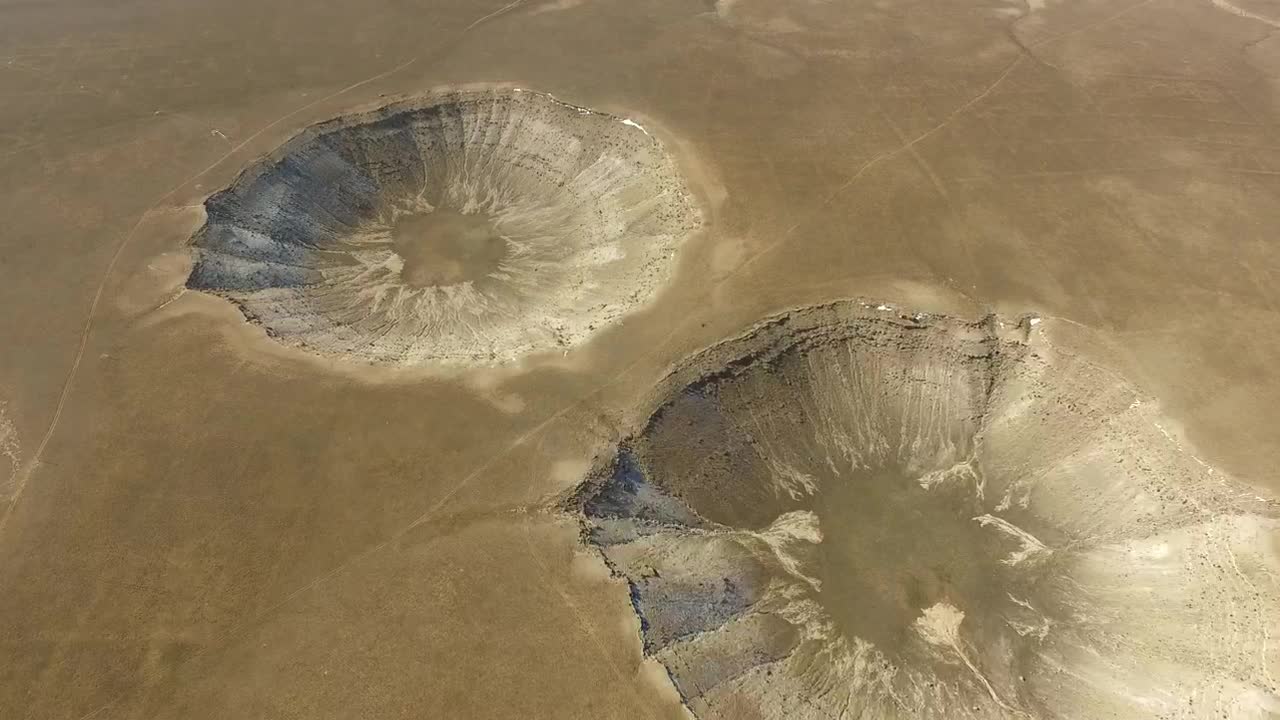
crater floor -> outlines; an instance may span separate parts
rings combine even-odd
[[[585,483],[573,502],[584,518],[586,538],[629,584],[646,651],[665,665],[690,710],[703,718],[1074,718],[1273,717],[1280,705],[1278,692],[1280,604],[1272,584],[1280,569],[1273,540],[1280,525],[1278,507],[1237,487],[1179,449],[1153,408],[1121,377],[1057,350],[1030,319],[965,321],[845,302],[786,313],[701,354],[674,373],[654,400],[651,418]]]

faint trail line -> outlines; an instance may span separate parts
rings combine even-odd
[[[300,107],[280,117],[261,128],[233,147],[207,167],[192,176],[168,192],[157,201],[156,205],[191,182],[206,174],[214,169],[227,159],[266,132],[288,119],[317,105],[340,96],[365,85],[381,80],[408,67],[417,61],[417,56],[399,65],[383,72],[352,84]]]
[[[951,199],[944,183],[934,170],[930,163],[918,152],[912,147],[910,152],[920,169],[929,179],[938,193],[945,202],[951,204]],[[900,143],[907,144],[909,139],[891,115],[885,111],[882,103],[869,93],[864,83],[859,80],[858,84],[860,92],[873,98],[873,107],[884,123],[888,125]]]
[[[522,4],[525,0],[513,0],[513,1],[495,11],[488,14],[474,21],[464,29],[464,33],[490,20],[498,17],[517,7]]]
[[[1113,14],[1060,33],[1048,36],[1027,44],[1027,48],[1036,48],[1048,43],[1105,25],[1127,14],[1132,11],[1150,4],[1155,0],[1143,0],[1120,10]]]
[[[814,215],[827,207],[846,190],[864,176],[866,172],[882,162],[893,158],[905,152],[913,152],[916,145],[934,135],[948,126],[961,115],[991,95],[1022,62],[1026,56],[1020,54],[1007,66],[1001,74],[982,91],[955,109],[942,121],[923,133],[891,150],[880,153],[865,162],[844,182],[828,193],[820,203],[806,214],[805,218],[798,221],[785,230],[777,239],[756,251],[723,277],[721,281],[726,280],[788,241],[794,233],[812,219]]]
[[[416,61],[415,57],[400,65],[345,87],[293,110],[265,125],[229,150],[208,166],[192,175],[164,193],[143,211],[136,223],[128,230],[117,245],[107,264],[89,307],[72,364],[61,388],[51,421],[36,448],[18,476],[14,492],[0,517],[0,537],[2,537],[9,521],[57,428],[85,354],[99,307],[107,285],[123,253],[147,217],[166,200],[192,182],[207,174],[258,137],[286,120],[315,106],[370,83],[380,80],[408,67]]]
[[[1102,175],[1139,174],[1185,171],[1203,173],[1219,173],[1231,175],[1252,176],[1263,178],[1280,176],[1280,170],[1271,170],[1225,166],[1172,164],[1159,166],[1139,167],[1108,167],[1084,170],[1067,170],[1024,173],[1013,173],[1001,175],[957,178],[955,182],[966,185],[989,183],[1017,182],[1025,180],[1038,180],[1069,179]]]
[[[1218,8],[1240,17],[1254,20],[1265,24],[1274,28],[1280,28],[1280,22],[1237,6],[1225,0],[1210,0],[1211,4]]]

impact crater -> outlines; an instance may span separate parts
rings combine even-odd
[[[648,400],[647,420],[589,475],[567,506],[582,518],[584,539],[628,585],[646,653],[663,663],[690,710],[701,718],[1149,718],[1270,718],[1280,709],[1280,557],[1280,507],[1189,455],[1167,432],[1156,406],[1115,373],[1058,348],[1036,318],[963,320],[847,301],[786,312],[681,364]]]
[[[228,298],[279,342],[320,354],[391,365],[503,363],[534,352],[570,347],[649,301],[669,278],[680,246],[702,226],[702,216],[674,161],[655,138],[636,122],[564,103],[546,94],[516,88],[444,92],[315,125],[243,173],[232,186],[206,201],[207,221],[193,239],[196,261],[187,286]]]

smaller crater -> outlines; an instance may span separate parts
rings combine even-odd
[[[668,279],[683,243],[702,226],[702,217],[674,162],[654,136],[632,121],[565,103],[545,94],[515,88],[441,92],[312,126],[206,201],[207,222],[194,237],[195,261],[187,286],[228,298],[277,342],[325,355],[400,366],[426,364],[494,365],[534,352],[570,348],[651,300]]]

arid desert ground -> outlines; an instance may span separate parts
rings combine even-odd
[[[506,0],[0,3],[0,718],[1277,718],[1280,712],[1280,6],[1271,0]]]

